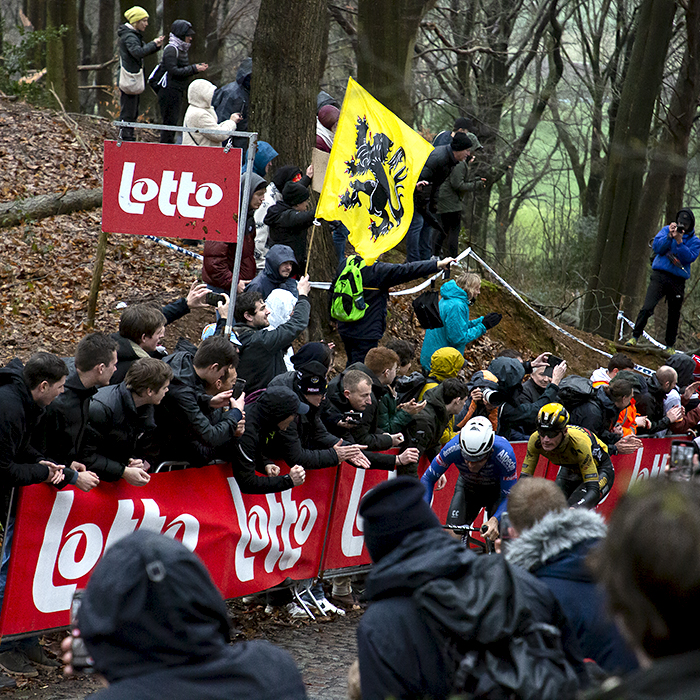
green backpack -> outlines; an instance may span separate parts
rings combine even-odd
[[[331,316],[338,321],[348,322],[357,321],[363,318],[367,308],[363,294],[364,290],[361,271],[366,265],[365,261],[358,255],[354,255],[347,258],[344,267],[334,283],[332,288],[331,305]]]

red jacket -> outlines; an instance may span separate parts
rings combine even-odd
[[[236,251],[236,243],[230,243],[218,241],[208,241],[204,244],[202,279],[207,284],[227,290],[231,287],[232,274]],[[244,240],[239,279],[247,281],[251,280],[257,275],[254,255],[255,247],[254,224],[253,232],[244,236]]]

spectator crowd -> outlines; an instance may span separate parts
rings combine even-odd
[[[334,343],[308,342],[310,281],[303,272],[308,254],[306,232],[314,218],[308,186],[314,169],[276,163],[277,151],[263,142],[255,160],[231,335],[225,333],[237,243],[206,243],[201,281],[194,282],[187,296],[161,307],[139,302],[123,310],[117,333],[92,332],[81,339],[70,359],[43,351],[0,368],[0,490],[7,527],[0,582],[1,596],[10,557],[16,504],[12,489],[37,483],[88,492],[104,481],[143,487],[160,470],[196,468],[218,462],[228,465],[242,493],[270,494],[300,487],[309,471],[349,466],[395,472],[396,477],[367,493],[360,506],[366,545],[374,564],[365,584],[368,607],[358,630],[359,686],[354,691],[361,698],[446,698],[456,691],[472,697],[569,698],[607,675],[637,673],[628,697],[663,697],[638,667],[653,668],[678,685],[692,684],[693,645],[682,625],[679,600],[694,610],[699,586],[697,541],[700,504],[693,485],[668,483],[626,501],[613,518],[614,539],[595,509],[616,481],[612,455],[636,453],[642,436],[695,435],[700,424],[699,382],[693,358],[676,352],[650,377],[637,372],[632,358],[620,352],[587,377],[569,374],[566,362],[545,351],[529,359],[507,347],[469,376],[464,369],[467,347],[501,322],[498,311],[470,319],[470,307],[482,288],[479,275],[464,271],[440,285],[437,326],[427,330],[421,348],[386,333],[389,288],[451,270],[457,251],[462,196],[484,184],[468,179],[469,165],[481,146],[469,119],[458,118],[452,130],[439,133],[414,193],[414,214],[406,238],[407,262],[367,264],[345,255],[347,229],[335,221],[331,231],[338,258],[337,281],[351,270],[363,292],[352,296],[348,314],[335,319],[348,362],[337,372]],[[230,654],[225,609],[203,568],[177,545],[139,534],[128,547],[116,544],[99,564],[87,590],[84,634],[99,667],[124,698],[135,681],[118,669],[129,665],[153,688],[193,683],[230,665],[253,697],[274,697],[249,670],[267,659],[280,697],[305,697],[291,661],[263,643]],[[185,134],[184,144],[218,147],[234,129],[247,129],[252,61],[243,61],[234,82],[219,88],[196,76],[208,67],[186,59],[195,31],[189,21],[175,21],[163,52],[158,93],[163,122],[221,131],[225,136]],[[655,246],[657,257],[671,250],[681,262],[655,266],[651,291],[634,329],[635,343],[658,299],[698,254],[692,212],[685,208]],[[26,677],[56,665],[35,637],[0,644],[0,668],[10,675]],[[119,32],[122,67],[138,72],[143,57],[160,49],[164,36],[144,44],[148,13],[133,6]],[[162,346],[165,328],[194,309],[215,306],[217,318],[197,346],[183,339],[168,350]],[[340,576],[327,599],[323,587],[310,581],[305,602],[325,613],[362,608],[349,577]],[[331,150],[339,112],[331,96],[318,95],[317,148]],[[434,492],[445,488],[450,467],[458,473],[445,530],[430,507]],[[480,557],[465,544],[483,508],[483,537],[504,553]],[[181,646],[191,643],[194,656],[167,648],[176,643],[162,624],[159,608],[174,621],[183,616]],[[653,512],[667,520],[668,551],[645,542]],[[555,482],[535,477],[540,455],[561,468]],[[136,121],[139,97],[122,91],[122,120]],[[191,585],[181,610],[171,609],[183,576]],[[160,687],[159,667],[177,666],[181,671]],[[523,464],[516,463],[513,441],[528,442]],[[305,617],[304,606],[286,602],[291,617]],[[666,343],[673,346],[677,322],[675,309]],[[168,570],[167,577],[153,572],[156,560]],[[163,131],[162,143],[172,143],[175,132]],[[607,610],[616,610],[622,633]],[[693,560],[685,570],[676,558]],[[145,663],[154,644],[159,653]]]

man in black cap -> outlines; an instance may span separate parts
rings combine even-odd
[[[366,596],[371,603],[360,622],[357,633],[362,695],[363,700],[383,700],[388,697],[445,699],[471,682],[490,682],[492,688],[506,689],[517,697],[572,698],[585,673],[575,637],[558,603],[547,587],[528,573],[510,565],[501,557],[480,557],[447,534],[426,501],[422,484],[412,477],[402,476],[383,483],[370,491],[361,502],[359,514],[363,519],[365,543],[375,565],[366,580]],[[500,647],[503,669],[513,670],[513,658],[503,652],[515,637],[521,640],[533,623],[544,623],[563,648],[555,670],[540,658],[537,669],[542,686],[541,695],[524,695],[524,684],[534,684],[534,666],[518,669],[516,686],[506,687],[506,679],[493,668],[485,675],[482,655]],[[458,663],[471,654],[476,662],[472,674],[467,671],[464,685],[455,684]]]
[[[276,438],[277,434],[287,430],[297,415],[306,415],[309,411],[309,405],[301,401],[293,390],[284,386],[276,386],[268,388],[258,401],[246,410],[246,430],[234,446],[232,461],[233,472],[242,493],[273,493],[283,491],[303,483],[305,479],[305,471],[303,467],[293,462],[289,474],[280,475],[280,468],[274,464],[268,447]],[[267,475],[259,476],[256,471]]]
[[[207,698],[211,700],[227,700],[231,698],[283,698],[287,700],[305,700],[307,696],[301,675],[288,653],[261,639],[230,644],[230,622],[226,605],[200,559],[180,542],[159,534],[140,530],[125,537],[110,547],[96,567],[86,587],[78,614],[79,633],[86,645],[97,671],[109,682],[109,687],[93,696],[113,700],[137,698]],[[72,666],[71,637],[63,641],[64,660]]]
[[[407,255],[406,262],[431,259],[431,226],[440,227],[435,215],[438,191],[440,187],[457,163],[469,158],[472,141],[466,134],[459,132],[453,136],[450,146],[439,146],[431,152],[420,174],[414,195],[414,215],[406,235]]]
[[[285,184],[282,192],[283,200],[275,204],[268,209],[263,223],[269,227],[270,239],[274,244],[288,245],[292,250],[301,269],[305,269],[307,250],[307,231],[315,217],[315,209],[309,209],[309,203],[310,193],[308,188],[298,182],[290,181]]]
[[[668,303],[668,316],[665,339],[667,355],[674,354],[674,345],[677,334],[681,308],[684,298],[685,281],[690,278],[690,266],[697,258],[700,253],[700,240],[694,234],[695,217],[691,209],[685,208],[679,211],[675,221],[662,228],[655,236],[652,246],[655,255],[652,265],[652,272],[644,303],[637,317],[631,337],[625,345],[635,346],[642,334],[649,318],[652,316],[655,307],[665,296]]]

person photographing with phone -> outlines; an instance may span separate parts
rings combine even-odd
[[[652,264],[652,271],[643,306],[637,317],[631,338],[625,344],[630,347],[636,346],[657,304],[665,297],[668,303],[668,317],[665,338],[666,354],[671,355],[675,353],[674,346],[676,340],[686,280],[690,279],[690,266],[697,258],[700,253],[700,240],[695,235],[695,218],[691,209],[686,208],[679,210],[675,221],[662,228],[653,239],[652,247],[655,254]]]

